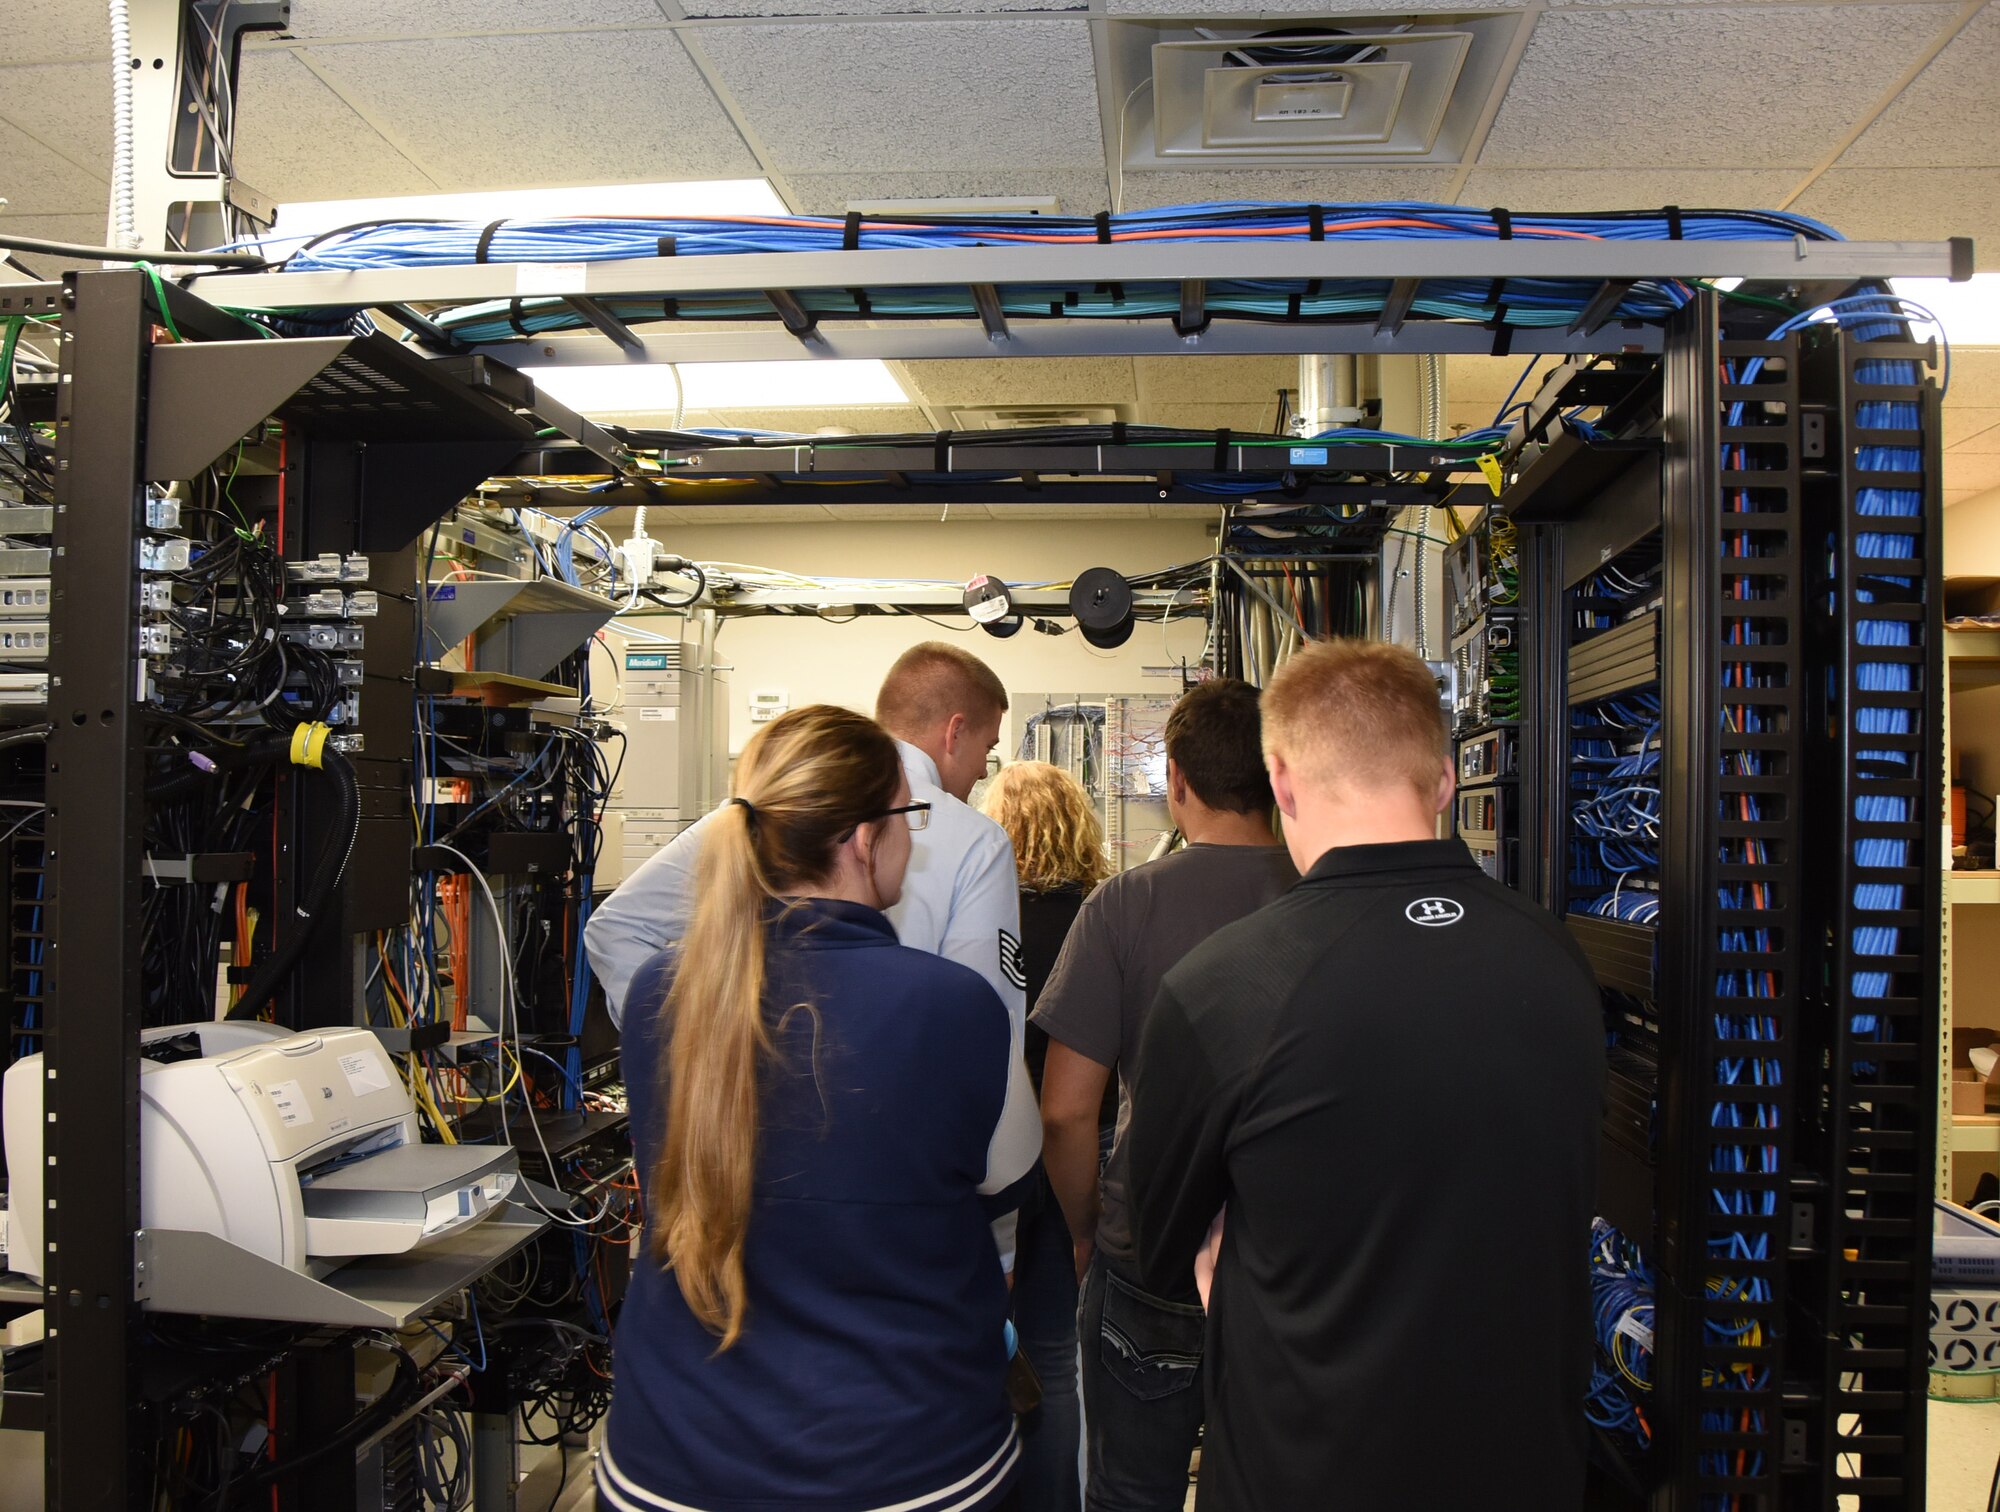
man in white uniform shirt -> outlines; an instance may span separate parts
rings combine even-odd
[[[990,668],[966,651],[941,642],[924,642],[899,656],[881,684],[874,716],[897,741],[913,802],[930,803],[927,827],[912,834],[912,852],[899,903],[887,912],[902,944],[946,957],[979,971],[1007,1007],[1013,1027],[1008,1106],[995,1140],[1040,1145],[1040,1120],[1023,1058],[1025,996],[1015,859],[1005,831],[964,802],[985,771],[1009,703],[1004,687]],[[584,936],[590,967],[604,987],[613,1022],[623,1021],[626,993],[637,970],[652,954],[680,937],[692,915],[696,860],[709,819],[704,817],[651,857],[594,910]]]

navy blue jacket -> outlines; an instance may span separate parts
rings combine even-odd
[[[783,913],[769,926],[766,1013],[779,1053],[764,1075],[754,1203],[745,1245],[748,1308],[742,1337],[725,1353],[689,1312],[673,1276],[642,1255],[617,1328],[614,1396],[597,1478],[603,1503],[624,1512],[739,1512],[981,1509],[999,1500],[1011,1482],[1019,1449],[1004,1393],[1006,1288],[979,1188],[1006,1092],[1010,1041],[1009,1017],[991,988],[971,969],[900,945],[882,913],[851,903],[816,899]],[[663,1069],[669,1035],[661,1005],[672,977],[671,953],[660,952],[639,971],[627,1000],[623,1057],[639,1170],[647,1181],[664,1144]]]

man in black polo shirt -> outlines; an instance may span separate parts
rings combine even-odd
[[[1481,873],[1460,841],[1433,838],[1454,784],[1433,675],[1404,648],[1337,640],[1306,647],[1278,672],[1262,697],[1263,744],[1289,847],[1304,877],[1286,897],[1211,936],[1167,975],[1146,1025],[1129,1098],[1130,1186],[1140,1283],[1158,1290],[1176,1282],[1222,1217],[1208,1316],[1202,1512],[1392,1512],[1469,1507],[1576,1509],[1582,1504],[1591,1319],[1587,1263],[1603,1068],[1600,1000],[1586,964],[1558,920]]]

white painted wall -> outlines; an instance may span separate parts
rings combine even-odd
[[[1146,677],[1141,668],[1198,660],[1206,637],[1200,621],[1142,622],[1124,647],[1100,652],[1074,633],[1051,637],[1027,628],[1008,640],[989,636],[960,614],[934,624],[907,617],[864,617],[848,624],[801,617],[739,618],[726,623],[717,642],[717,660],[730,666],[731,752],[738,750],[751,731],[747,698],[752,689],[784,689],[792,707],[823,700],[870,712],[882,674],[903,649],[930,638],[962,645],[991,665],[1011,691],[1157,693],[1177,687],[1173,681]],[[695,560],[747,563],[813,575],[939,578],[961,583],[982,572],[1011,581],[1065,580],[1089,566],[1110,566],[1128,575],[1203,558],[1213,549],[1211,521],[924,521],[757,524],[748,512],[745,525],[653,526],[667,549]],[[1002,737],[1002,753],[1012,756],[1023,711],[1018,701]],[[667,630],[674,621],[649,618],[645,624]]]
[[[1943,513],[1945,551],[1944,570],[1948,577],[2000,577],[2000,490],[1991,490],[1950,506]]]

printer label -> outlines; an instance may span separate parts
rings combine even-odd
[[[265,1087],[266,1092],[285,1127],[314,1123],[314,1114],[299,1081],[292,1080]]]
[[[374,1092],[387,1090],[389,1086],[388,1071],[378,1059],[365,1052],[339,1056],[339,1064],[353,1095],[360,1099]]]

